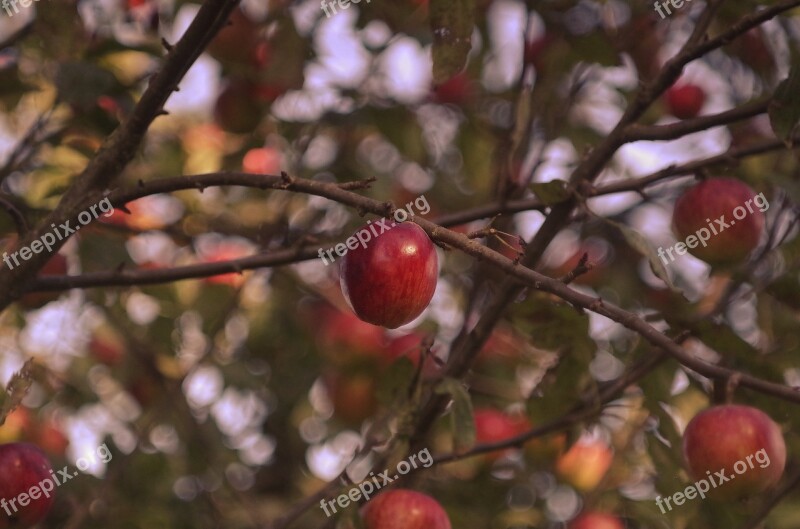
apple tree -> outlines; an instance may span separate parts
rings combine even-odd
[[[800,157],[800,0],[408,0],[0,0],[0,529],[35,527],[339,528],[394,529],[502,528],[639,529],[713,527],[794,529],[799,523],[800,345]]]

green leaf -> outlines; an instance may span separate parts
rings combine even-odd
[[[535,183],[528,185],[531,190],[545,205],[550,206],[556,205],[569,199],[571,194],[566,181],[556,179],[545,183]]]
[[[391,364],[385,373],[381,378],[381,383],[377,393],[378,401],[388,406],[395,402],[402,395],[406,395],[410,384],[415,373],[415,368],[413,364],[407,357],[403,356]]]
[[[27,393],[32,383],[32,374],[34,366],[33,360],[28,360],[23,366],[20,371],[12,376],[5,390],[0,395],[0,426],[4,423],[7,415],[20,405]]]
[[[461,382],[452,378],[445,378],[438,385],[434,391],[438,394],[447,394],[451,396],[453,400],[451,412],[451,418],[454,437],[454,447],[456,452],[463,452],[468,450],[474,446],[476,437],[471,397]]]
[[[797,275],[793,274],[782,277],[773,282],[767,287],[766,292],[782,303],[794,309],[800,309],[800,281]]]
[[[68,62],[60,65],[55,77],[55,84],[57,88],[59,97],[62,101],[84,107],[89,107],[94,104],[99,97],[108,93],[116,83],[116,79],[112,73],[93,64],[82,62]]]
[[[612,221],[608,219],[604,220],[618,228],[621,232],[630,246],[643,256],[648,259],[651,269],[655,275],[663,281],[673,292],[681,294],[680,290],[675,287],[670,278],[665,265],[659,257],[655,249],[647,238],[637,231],[623,224]]]
[[[464,69],[468,55],[471,49],[471,40],[474,24],[475,0],[430,0],[430,18],[434,41],[432,50],[433,62],[433,79],[435,84],[441,84]]]
[[[792,65],[788,78],[781,82],[776,89],[773,99],[769,104],[768,111],[773,130],[778,137],[790,144],[790,138],[798,131],[798,124],[800,124],[800,98],[796,97],[800,90],[800,58],[797,53],[793,53]]]

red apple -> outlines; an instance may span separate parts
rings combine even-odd
[[[531,429],[532,425],[528,419],[522,415],[512,416],[506,414],[498,410],[490,408],[479,408],[474,411],[474,419],[476,434],[476,443],[483,444],[501,442],[521,434]],[[514,449],[486,453],[486,461],[493,461],[512,451]]]
[[[675,84],[667,90],[665,96],[668,111],[674,116],[680,119],[688,119],[696,117],[700,112],[704,105],[706,97],[705,93],[702,88],[695,84]]]
[[[217,242],[202,250],[201,262],[208,263],[224,262],[243,258],[249,256],[252,252],[246,244],[235,242],[230,240]],[[237,288],[241,287],[244,283],[246,279],[245,270],[241,273],[233,272],[220,274],[203,278],[204,283],[225,285]]]
[[[623,523],[618,517],[608,514],[593,512],[587,512],[574,519],[569,525],[569,529],[625,529],[625,525]]]
[[[609,469],[613,460],[613,454],[610,448],[600,441],[580,440],[556,461],[555,469],[558,476],[578,490],[587,492],[597,487]]]
[[[362,510],[362,515],[365,529],[451,529],[450,521],[446,512],[436,500],[425,494],[405,489],[394,489],[381,493],[368,502]]]
[[[343,294],[358,317],[367,322],[389,328],[396,328],[413,320],[421,314],[431,301],[436,287],[438,275],[438,259],[435,247],[422,228],[412,222],[408,222],[397,225],[387,220],[389,228],[386,232],[378,223],[363,228],[347,241],[355,240],[341,262],[340,281]],[[378,232],[377,238],[373,238],[362,245],[357,242],[371,236]]]
[[[267,174],[276,175],[280,174],[282,162],[281,154],[278,150],[271,148],[255,148],[248,151],[243,157],[242,166],[243,171],[247,173],[258,174]]]
[[[730,266],[743,262],[757,246],[764,229],[764,213],[760,210],[769,205],[763,194],[757,196],[749,186],[738,180],[731,178],[711,178],[696,184],[679,197],[675,204],[672,221],[673,230],[680,244],[686,244],[683,253],[687,250],[695,256],[713,265],[722,266]],[[677,244],[674,250],[676,254],[681,249]]]
[[[720,405],[699,412],[688,424],[683,437],[683,455],[692,478],[697,480],[713,478],[718,484],[707,493],[710,497],[722,500],[732,500],[755,495],[776,484],[782,476],[786,460],[786,447],[780,427],[764,413],[756,408],[739,405]],[[719,471],[723,471],[728,481],[724,481]]]
[[[55,489],[55,484],[51,475],[53,471],[45,454],[36,446],[25,443],[12,443],[0,446],[0,497],[3,503],[2,507],[11,512],[11,517],[5,512],[0,511],[0,529],[14,529],[32,526],[43,520],[53,505],[52,490],[45,493],[43,489]]]
[[[257,56],[257,47],[259,42],[258,33],[258,26],[242,9],[237,8],[231,15],[227,25],[223,27],[207,47],[209,54],[220,62],[235,66],[249,66],[253,64],[254,56]]]

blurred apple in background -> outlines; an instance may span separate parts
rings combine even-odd
[[[420,333],[413,332],[408,334],[390,339],[386,352],[387,360],[391,363],[401,357],[405,357],[409,359],[415,367],[418,367],[423,354],[423,342],[427,337]],[[425,362],[422,371],[423,379],[429,379],[434,378],[440,374],[443,366],[440,366],[434,358],[436,351],[436,347],[432,346],[430,353],[425,358]]]
[[[594,512],[587,512],[579,516],[570,522],[569,529],[625,529],[624,523],[617,517],[609,514]]]
[[[522,415],[511,416],[499,410],[488,408],[479,408],[474,410],[474,419],[477,444],[483,444],[501,442],[526,432],[532,428],[530,421]],[[491,462],[513,451],[513,448],[488,453],[484,455],[485,460]]]
[[[704,90],[697,85],[689,83],[672,85],[665,93],[665,100],[669,113],[680,119],[688,119],[697,117],[705,104],[706,96]]]
[[[249,17],[240,7],[233,11],[229,19],[229,23],[222,28],[208,46],[207,51],[212,57],[229,67],[234,68],[248,67],[253,65],[258,56],[259,32],[258,24]]]
[[[311,308],[309,321],[320,351],[324,355],[335,364],[340,365],[358,362],[378,363],[384,361],[386,340],[383,329],[367,323],[361,320],[350,312],[342,312],[326,304]]]
[[[278,175],[281,173],[282,161],[282,154],[276,149],[268,147],[250,149],[244,156],[242,162],[242,168],[243,172],[254,174],[259,174]]]
[[[230,261],[246,257],[253,254],[249,245],[232,240],[223,240],[203,245],[200,252],[200,258],[202,263],[212,263]],[[202,278],[203,282],[210,284],[226,285],[234,288],[238,288],[242,286],[246,280],[248,271],[242,271],[241,273],[237,272],[225,273]]]
[[[556,473],[561,479],[580,491],[587,492],[596,488],[608,471],[613,461],[613,452],[605,443],[595,440],[582,439],[577,442],[564,454],[558,458],[555,465]]]
[[[758,245],[764,231],[765,217],[756,203],[760,202],[763,207],[766,200],[761,201],[763,195],[756,199],[756,192],[742,181],[732,178],[711,178],[702,181],[689,188],[676,200],[672,220],[673,231],[681,244],[686,244],[683,252],[687,251],[698,258],[716,266],[734,266],[744,261]],[[716,220],[724,217],[722,221],[727,227],[721,226]],[[739,208],[737,215],[740,219],[734,219],[734,211]],[[673,254],[678,259],[677,248],[673,248]],[[705,242],[698,240],[698,231],[700,236]]]

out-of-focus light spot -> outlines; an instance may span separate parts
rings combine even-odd
[[[185,476],[177,479],[173,486],[173,493],[180,499],[187,502],[194,500],[200,491],[200,488],[196,478],[191,476]]]
[[[581,500],[578,494],[572,488],[565,485],[560,485],[547,497],[546,504],[546,508],[549,518],[555,521],[563,522],[575,516],[581,508]]]
[[[509,89],[518,79],[522,68],[522,59],[523,41],[525,32],[526,12],[525,6],[518,2],[510,0],[501,0],[493,2],[488,11],[487,18],[489,29],[489,36],[493,52],[484,66],[483,75],[483,84],[488,90],[497,92]]]
[[[27,324],[21,333],[19,342],[25,352],[30,355],[38,358],[56,371],[62,371],[68,368],[75,357],[80,356],[79,347],[84,341],[84,330],[79,312],[74,311],[74,304],[68,299],[63,298],[58,301],[50,303],[38,310],[29,313],[27,317]]]
[[[350,462],[355,452],[361,444],[361,437],[353,431],[346,431],[337,435],[334,439],[323,445],[310,446],[306,453],[306,461],[309,468],[316,477],[325,480],[330,480],[338,476]]]
[[[201,408],[212,404],[217,401],[222,393],[223,385],[223,378],[221,373],[218,368],[211,366],[200,366],[188,375],[183,384],[183,390],[190,405],[194,408]]]
[[[324,421],[317,417],[307,417],[300,423],[299,432],[304,441],[309,444],[319,443],[327,434],[327,428]]]
[[[328,166],[334,161],[338,150],[337,143],[330,137],[326,135],[317,135],[311,141],[303,156],[302,161],[304,166],[312,170],[318,170]]]
[[[381,20],[371,20],[364,28],[361,32],[362,41],[363,41],[365,45],[371,48],[378,48],[386,45],[393,34],[390,28]]]
[[[171,425],[163,424],[153,428],[150,433],[150,442],[155,448],[164,453],[173,454],[177,452],[180,446],[180,441],[177,432]]]
[[[276,446],[274,439],[260,434],[253,434],[248,437],[239,450],[240,457],[243,463],[253,466],[259,466],[264,465],[270,462],[274,455]]]
[[[234,489],[241,491],[249,490],[255,483],[255,472],[243,464],[237,463],[230,463],[225,470],[225,475],[228,481]]]
[[[157,299],[151,296],[138,292],[133,292],[128,298],[125,303],[126,311],[131,321],[139,325],[147,325],[153,322],[160,313],[161,307]]]
[[[220,430],[227,435],[232,437],[240,434],[253,427],[261,424],[267,418],[267,409],[265,404],[254,392],[247,390],[242,391],[229,387],[223,393],[220,399],[213,404],[211,411]]]
[[[601,382],[609,381],[615,379],[621,375],[624,370],[624,364],[618,359],[606,351],[599,351],[590,364],[590,372],[595,379]]]
[[[416,39],[403,36],[394,41],[387,50],[382,53],[378,61],[381,75],[384,80],[383,86],[379,87],[380,93],[388,95],[401,103],[408,104],[419,102],[428,95],[432,81],[431,60],[428,50],[424,49]]]

